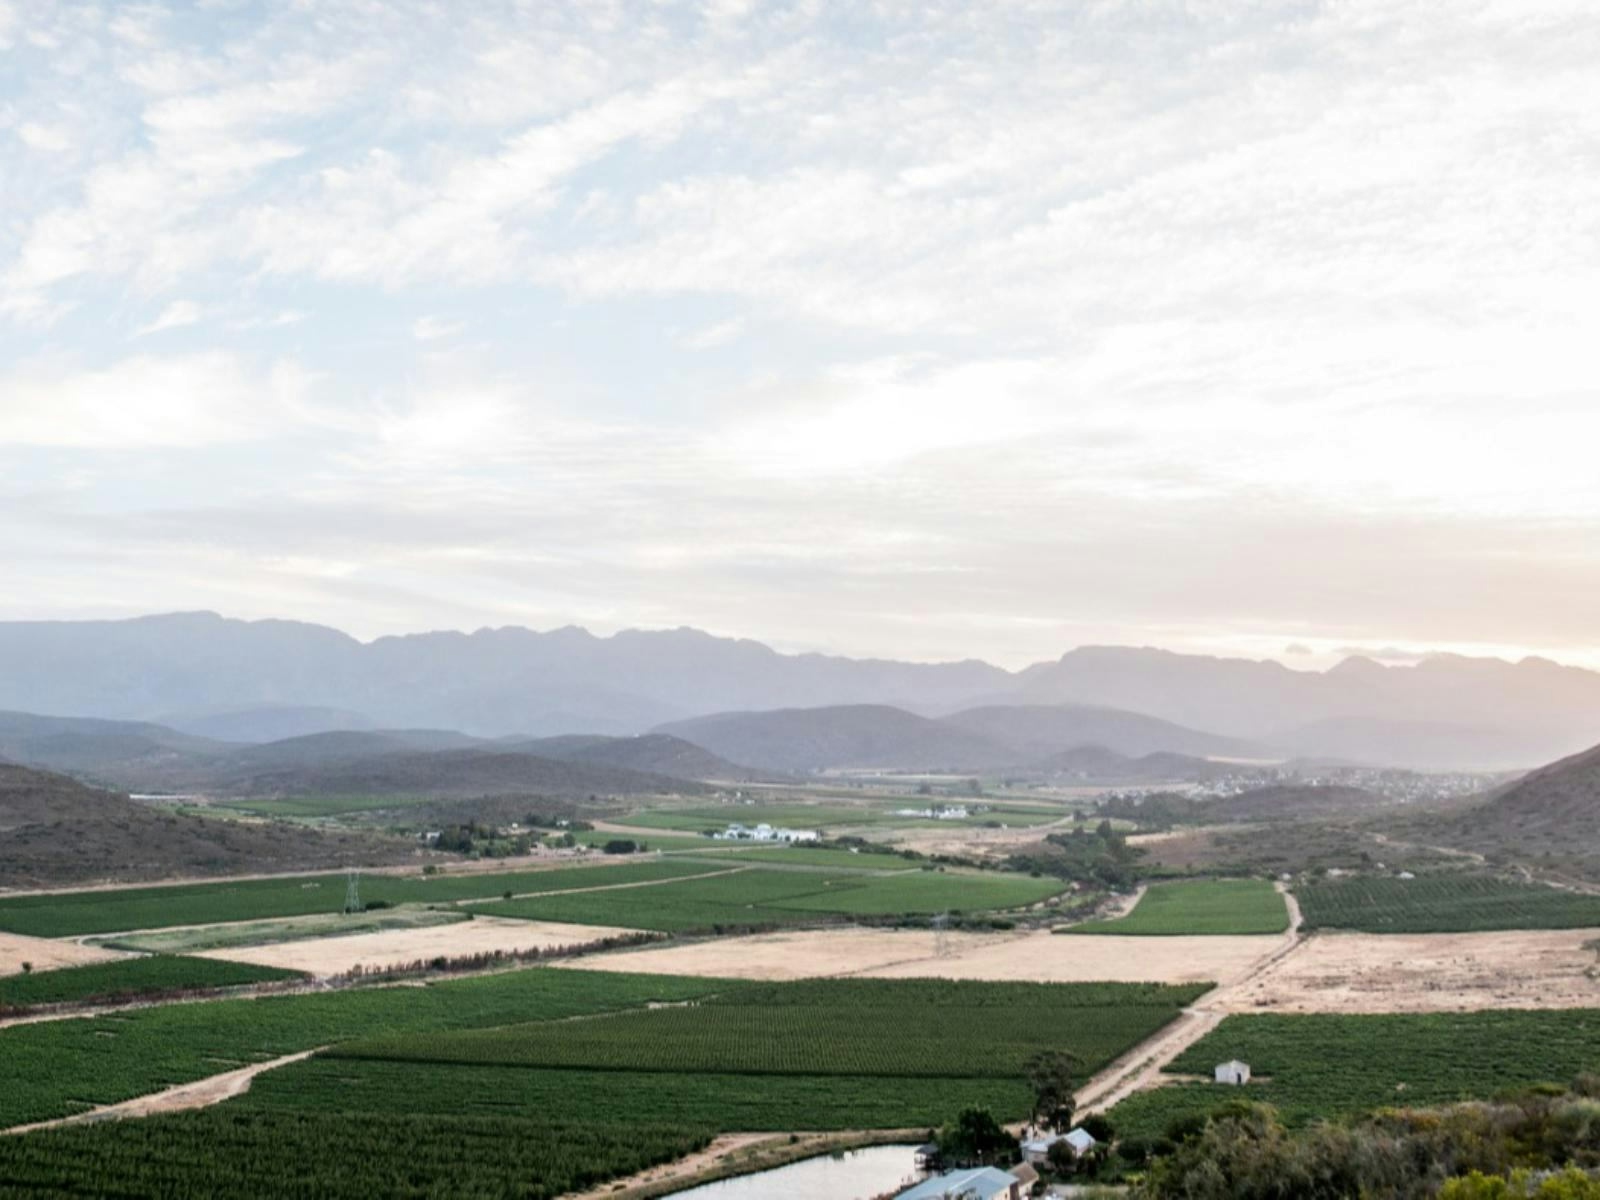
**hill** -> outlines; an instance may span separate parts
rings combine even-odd
[[[1184,754],[1156,752],[1136,757],[1120,754],[1102,746],[1082,746],[1047,757],[1032,765],[1028,771],[1055,780],[1102,784],[1142,784],[1199,781],[1217,778],[1237,770],[1234,766]]]
[[[1314,821],[1357,816],[1392,807],[1393,802],[1378,794],[1364,789],[1339,785],[1275,785],[1197,803],[1196,810],[1201,819],[1213,822]]]
[[[50,771],[64,772],[123,787],[153,790],[189,779],[196,769],[233,749],[227,744],[187,734],[154,723],[49,716],[20,712],[0,712],[0,758]]]
[[[1388,665],[1355,655],[1327,671],[1293,670],[1277,662],[1180,654],[1151,648],[1087,646],[1015,673],[972,660],[930,664],[778,652],[760,643],[683,628],[596,636],[576,627],[540,632],[515,627],[386,637],[365,644],[334,629],[300,622],[230,620],[212,613],[178,613],[122,621],[0,622],[0,707],[75,713],[129,721],[177,720],[185,730],[252,742],[341,728],[451,728],[481,737],[544,736],[581,732],[628,736],[708,713],[882,705],[931,716],[983,707],[1086,707],[1115,709],[1250,743],[1284,741],[1283,757],[1354,758],[1386,765],[1520,769],[1579,751],[1593,739],[1588,715],[1600,710],[1600,673],[1529,657],[1517,662],[1438,655],[1414,664]],[[1229,753],[1186,744],[1125,745],[1110,732],[1085,729],[1076,740],[1134,754],[1163,749],[1200,755]],[[1032,758],[1072,748],[1057,740]]]
[[[1541,863],[1577,871],[1592,879],[1600,879],[1600,745],[1528,774],[1490,795],[1484,803],[1467,809],[1438,824],[1432,831],[1444,844],[1457,845],[1491,855],[1520,859],[1539,859]]]
[[[413,753],[388,753],[318,764],[286,766],[233,777],[228,786],[232,794],[252,796],[289,795],[376,795],[450,797],[513,796],[586,796],[592,794],[699,794],[711,791],[702,784],[657,774],[562,760],[508,750],[469,749]]]
[[[410,843],[364,835],[328,834],[288,824],[213,820],[151,808],[114,793],[96,790],[63,776],[11,764],[0,764],[0,829],[4,834],[4,853],[0,855],[0,887],[36,887],[106,880],[135,881],[179,876],[220,875],[404,862],[416,856]]]
[[[770,780],[774,773],[758,771],[729,761],[693,743],[667,733],[653,733],[630,737],[609,737],[597,735],[574,735],[516,743],[507,743],[507,747],[550,758],[597,767],[614,768],[686,780],[747,781]]]
[[[941,719],[942,723],[1013,749],[1019,758],[1036,759],[1084,747],[1102,747],[1123,756],[1137,757],[1161,751],[1198,757],[1215,756],[1269,758],[1274,754],[1261,745],[1197,730],[1136,712],[1079,704],[1049,705],[994,705],[964,710]]]
[[[1017,752],[982,735],[889,706],[851,705],[817,708],[725,713],[664,725],[655,732],[673,734],[726,759],[776,771],[800,773],[831,768],[860,768],[968,771],[1003,766],[1016,761]]]

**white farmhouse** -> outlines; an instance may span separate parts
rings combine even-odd
[[[1238,1060],[1232,1060],[1215,1066],[1214,1079],[1216,1083],[1236,1086],[1248,1083],[1251,1077],[1251,1068],[1248,1064]]]

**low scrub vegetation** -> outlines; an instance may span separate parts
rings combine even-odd
[[[1155,1160],[1134,1194],[1147,1200],[1277,1200],[1284,1197],[1335,1200],[1355,1196],[1380,1196],[1402,1200],[1508,1200],[1512,1197],[1542,1197],[1548,1200],[1593,1200],[1600,1195],[1600,1182],[1590,1173],[1600,1166],[1600,1100],[1555,1089],[1530,1092],[1495,1104],[1462,1104],[1435,1110],[1389,1109],[1349,1123],[1325,1123],[1298,1132],[1287,1129],[1270,1106],[1237,1101],[1182,1132],[1167,1153]]]

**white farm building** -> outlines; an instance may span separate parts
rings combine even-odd
[[[1232,1060],[1217,1065],[1214,1070],[1214,1079],[1216,1083],[1228,1085],[1242,1085],[1248,1083],[1251,1077],[1251,1069],[1249,1064],[1236,1060]]]

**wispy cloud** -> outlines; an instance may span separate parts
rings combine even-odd
[[[1420,1],[971,5],[954,0],[843,10],[803,3],[429,4],[206,7],[23,5],[0,0],[0,349],[0,479],[79,480],[45,517],[9,517],[11,563],[81,595],[116,545],[140,541],[116,587],[156,605],[186,586],[361,627],[368,601],[395,627],[464,618],[694,623],[852,650],[1029,658],[1082,639],[1261,648],[1521,646],[1581,652],[1596,571],[1600,260],[1583,215],[1600,210],[1599,15],[1583,0],[1438,5]],[[126,448],[150,474],[117,478],[95,468]]]

